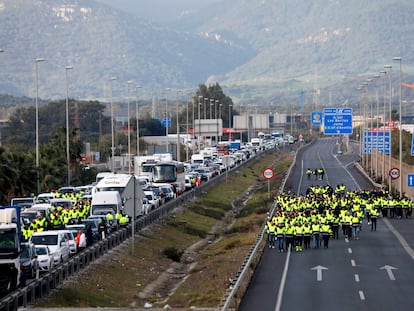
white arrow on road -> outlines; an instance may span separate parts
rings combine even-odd
[[[310,269],[312,270],[316,270],[317,272],[317,281],[322,281],[322,270],[327,270],[329,269],[320,265],[316,266]]]
[[[389,265],[386,265],[382,267],[379,269],[386,270],[388,275],[389,279],[393,281],[396,280],[396,279],[392,271],[393,270],[399,269]]]

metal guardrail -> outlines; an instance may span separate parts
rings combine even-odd
[[[126,227],[118,230],[111,234],[104,240],[98,242],[76,254],[67,261],[61,264],[50,271],[40,276],[38,279],[30,280],[27,286],[20,288],[1,298],[0,303],[0,311],[17,311],[19,307],[26,307],[33,304],[38,300],[45,297],[50,294],[51,290],[55,289],[66,280],[76,274],[80,271],[115,247],[119,245],[131,237],[132,233],[132,223]],[[184,193],[175,199],[150,212],[150,213],[140,218],[135,221],[135,233],[139,233],[141,230],[157,221],[168,214],[177,207],[186,202],[200,195],[209,188],[226,178],[236,174],[240,168],[254,161],[257,156],[252,156],[246,161],[228,171],[217,176],[202,184],[198,187]]]

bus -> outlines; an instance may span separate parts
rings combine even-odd
[[[172,162],[159,162],[152,166],[152,186],[159,186],[167,184],[177,184],[183,191],[185,188],[185,178],[184,163],[182,162],[170,161]]]
[[[219,142],[216,147],[217,149],[217,154],[220,155],[228,155],[229,153],[229,147],[230,143],[227,141],[225,142]]]

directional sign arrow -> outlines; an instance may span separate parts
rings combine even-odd
[[[399,269],[389,265],[386,265],[382,267],[379,269],[386,270],[387,273],[390,280],[392,281],[396,280],[394,275],[392,271],[393,270]]]
[[[329,269],[320,265],[316,266],[310,269],[312,270],[316,270],[317,272],[317,281],[322,281],[322,270],[327,270]]]

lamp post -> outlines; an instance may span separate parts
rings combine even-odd
[[[222,103],[220,103],[219,106],[219,119],[222,119]],[[219,135],[219,141],[221,141],[221,139],[222,135]],[[222,123],[223,125],[223,122]]]
[[[114,163],[113,159],[115,151],[114,142],[114,116],[113,97],[113,81],[117,80],[117,78],[116,77],[112,77],[110,80],[110,99],[111,119],[111,163],[111,170],[113,173],[114,169]]]
[[[400,170],[399,182],[400,198],[402,198],[403,191],[402,186],[402,58],[400,57],[393,57],[392,60],[397,61],[399,61],[399,172]]]
[[[169,149],[169,141],[168,137],[169,133],[168,126],[169,121],[168,118],[168,99],[167,99],[169,88],[166,88],[165,101],[165,118],[166,136],[166,153],[168,153]]]
[[[130,85],[134,84],[133,83],[133,81],[129,80],[131,81],[127,81],[127,124],[128,127],[127,132],[128,137],[127,141],[128,145],[128,173],[131,174],[131,146],[130,123]]]
[[[204,109],[203,118],[206,119],[206,109],[209,98],[204,98]]]
[[[231,138],[230,140],[232,128],[232,104],[230,104],[229,107],[229,116],[228,123],[229,129],[230,133],[229,131],[229,137],[228,139],[230,142]]]
[[[199,122],[198,131],[197,140],[198,152],[200,152],[200,144],[201,128],[201,121],[200,112],[201,106],[202,104],[201,99],[203,99],[203,96],[200,95],[199,97],[198,114],[198,124]]]
[[[390,142],[389,141],[390,147],[389,158],[388,167],[389,187],[389,194],[391,194],[392,186],[392,180],[390,176],[389,175],[389,171],[391,170],[392,162],[392,131],[391,127],[392,123],[392,66],[390,65],[386,65],[385,64],[384,69],[389,69],[389,122],[388,120],[389,124],[388,123],[390,134],[389,136]]]
[[[67,170],[67,186],[70,186],[71,181],[71,177],[70,156],[70,152],[69,133],[70,135],[69,126],[69,96],[68,75],[68,71],[74,68],[72,67],[74,66],[67,66],[65,67],[66,87],[66,150]]]
[[[383,125],[383,132],[382,130],[383,140],[382,159],[382,175],[381,182],[384,183],[385,181],[386,172],[385,169],[385,147],[386,143],[385,138],[385,129],[386,109],[386,77],[387,71],[384,70],[379,72],[382,74],[384,74],[384,80],[383,87],[384,85],[383,102],[383,115],[382,119]]]
[[[37,58],[35,61],[35,85],[36,89],[35,104],[35,119],[36,145],[36,174],[37,189],[37,193],[40,193],[40,180],[39,151],[39,116],[38,99],[39,95],[38,74],[39,76],[38,67],[38,63],[46,60],[43,58]]]
[[[137,148],[136,152],[138,157],[139,157],[140,153],[139,134],[139,89],[143,87],[139,86],[136,86],[137,93],[136,98],[136,119],[137,137]]]
[[[179,107],[179,90],[177,90],[176,93],[176,131],[177,138],[176,143],[177,144],[176,149],[176,159],[179,163],[180,161],[180,146],[179,121],[179,111],[178,113]]]
[[[188,97],[187,101],[186,112],[186,145],[186,161],[188,161],[189,155],[188,144],[188,140],[190,135],[189,134],[189,104],[190,100]]]
[[[215,110],[214,111],[214,118],[216,122],[215,121],[216,125],[216,131],[215,144],[217,145],[219,133],[218,132],[218,123],[217,112],[217,108],[219,101],[220,100],[215,100],[214,103]]]

